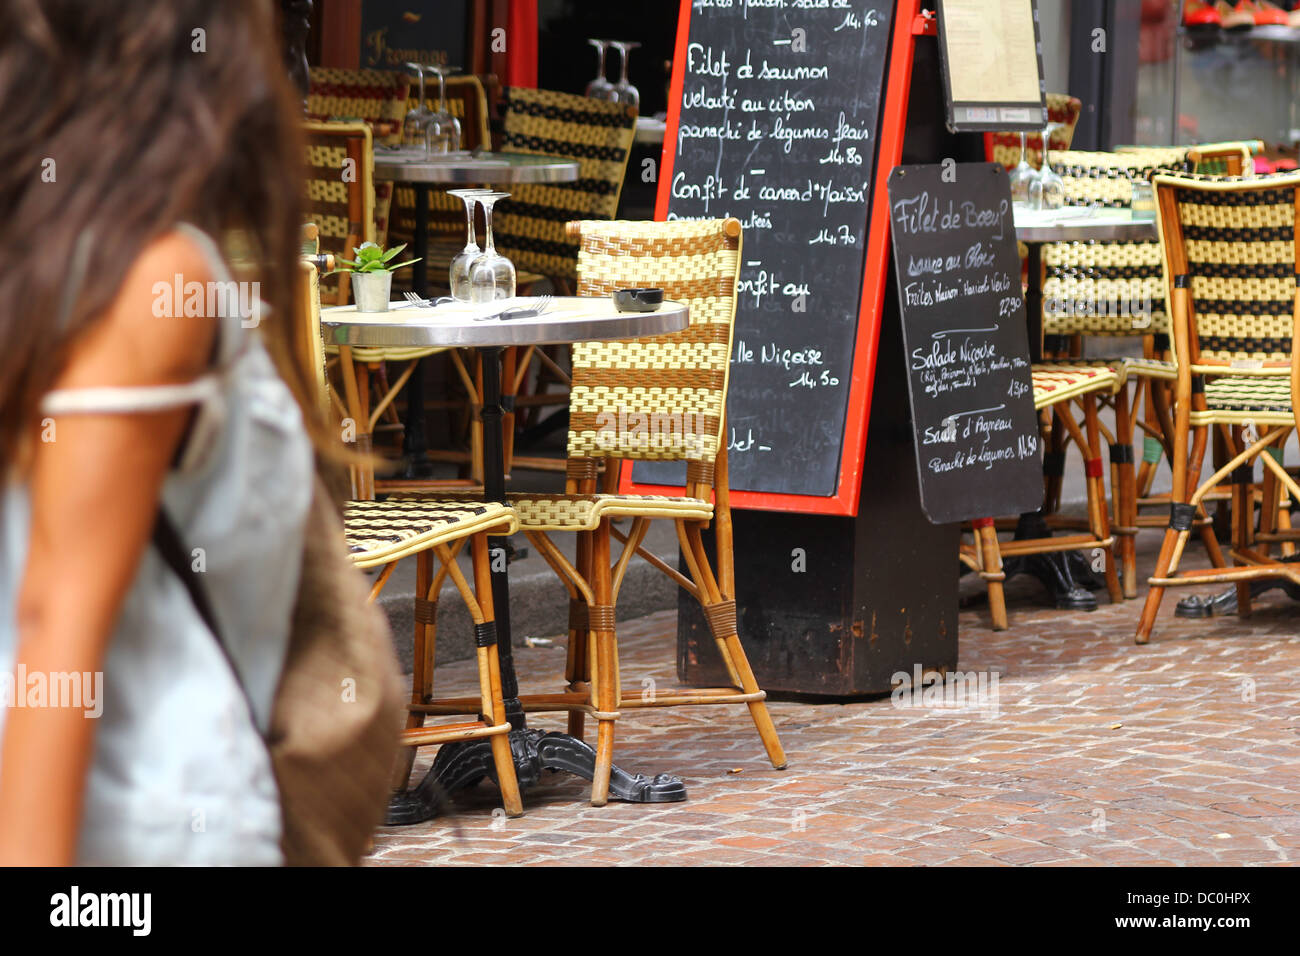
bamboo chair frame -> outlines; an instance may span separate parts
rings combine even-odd
[[[394,769],[392,785],[396,792],[407,787],[417,747],[490,737],[493,767],[507,816],[521,816],[523,808],[508,736],[512,728],[505,713],[492,598],[488,535],[512,535],[519,527],[512,509],[498,504],[420,500],[416,501],[351,501],[344,505],[344,525],[353,563],[358,569],[379,568],[368,598],[376,602],[400,560],[414,555],[417,561],[412,696],[401,740],[404,750]],[[425,726],[427,708],[437,703],[433,695],[437,603],[441,587],[449,576],[474,622],[479,689],[473,720]],[[301,264],[301,320],[306,331],[301,358],[309,363],[310,378],[317,383],[318,402],[327,412],[332,409],[320,329],[318,256],[307,256]],[[470,544],[473,583],[469,582],[456,561],[467,540]],[[308,227],[309,242],[315,227]]]
[[[1279,506],[1282,490],[1291,501],[1300,495],[1300,486],[1267,449],[1280,446],[1297,426],[1294,397],[1300,384],[1300,354],[1291,346],[1300,332],[1300,288],[1292,288],[1288,341],[1283,346],[1280,320],[1269,325],[1268,303],[1278,304],[1277,281],[1284,268],[1295,283],[1300,283],[1300,173],[1220,181],[1161,176],[1154,179],[1160,231],[1168,278],[1175,352],[1181,357],[1177,381],[1171,514],[1135,636],[1135,643],[1148,644],[1166,587],[1223,583],[1236,584],[1239,616],[1248,618],[1251,608],[1250,581],[1265,578],[1285,578],[1300,584],[1300,566],[1278,562],[1268,554],[1271,543],[1296,540]],[[1225,479],[1231,479],[1232,567],[1178,571],[1190,530],[1190,516]],[[1232,408],[1232,401],[1211,409],[1207,395],[1226,387],[1269,388],[1268,382],[1278,383],[1264,408]],[[1212,428],[1223,438],[1228,458],[1194,488],[1191,480],[1200,475]],[[1255,494],[1250,476],[1256,459],[1264,463],[1260,534],[1254,532]],[[1285,264],[1262,257],[1284,239],[1292,251]],[[1205,205],[1214,213],[1184,210],[1191,197],[1215,198]],[[1197,292],[1202,302],[1224,314],[1198,317]],[[1234,262],[1201,262],[1231,248]],[[1248,423],[1258,423],[1261,434],[1252,442],[1245,431]],[[1187,218],[1209,218],[1209,226],[1198,221],[1189,240]],[[1224,338],[1223,326],[1235,325],[1236,335]],[[1232,359],[1234,352],[1250,353],[1250,359]],[[1211,319],[1204,332],[1198,324],[1201,318]]]
[[[702,457],[689,459],[684,497],[616,495],[620,461],[625,457],[679,460],[673,452],[629,452],[626,456],[596,453],[579,421],[593,412],[582,404],[606,386],[582,377],[583,361],[576,361],[575,385],[591,390],[573,397],[565,491],[562,495],[512,495],[524,532],[569,592],[569,632],[565,692],[521,697],[525,712],[568,712],[568,733],[581,738],[587,716],[596,721],[596,763],[591,800],[596,807],[607,803],[616,722],[624,711],[643,707],[730,704],[745,704],[773,767],[783,770],[787,759],[737,632],[733,538],[730,510],[724,410],[741,243],[741,223],[731,218],[715,223],[568,223],[567,234],[579,242],[579,292],[605,295],[613,285],[625,285],[644,259],[653,272],[654,257],[673,254],[653,247],[679,243],[694,254],[710,242],[726,258],[717,275],[658,279],[668,298],[697,299],[702,314],[725,307],[725,342],[712,342],[711,348],[722,348],[714,382],[705,419],[715,421]],[[645,698],[621,687],[615,620],[617,598],[633,556],[641,557],[700,602],[733,686],[679,689]],[[674,520],[687,575],[642,546],[650,520]],[[655,366],[654,349],[691,345],[686,332],[635,343],[640,358]],[[553,530],[577,533],[576,560],[570,563],[549,535]],[[701,534],[714,521],[717,561],[710,561]],[[696,235],[678,240],[673,232],[719,226],[715,237]],[[464,713],[473,701],[448,701],[439,713]],[[593,264],[600,244],[608,246],[603,266],[583,264],[589,255]],[[613,518],[633,519],[627,533],[613,527]],[[639,387],[631,374],[625,384],[634,393]],[[615,557],[614,539],[624,545]],[[617,356],[608,360],[621,369]]]

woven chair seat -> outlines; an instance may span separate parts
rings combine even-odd
[[[1191,424],[1247,423],[1287,425],[1294,424],[1289,376],[1226,376],[1206,381],[1205,387],[1206,411],[1193,410],[1190,414]]]
[[[362,568],[383,564],[484,531],[507,536],[518,530],[519,524],[511,509],[498,503],[405,497],[379,501],[350,501],[343,507],[346,539],[354,564]]]
[[[430,348],[420,347],[352,347],[352,356],[354,361],[367,363],[411,361],[448,350],[443,347]],[[337,355],[339,350],[337,345],[327,344],[324,349],[328,355]]]
[[[1097,360],[1093,365],[1084,360],[1066,360],[1059,362],[1034,363],[1031,371],[1035,408],[1040,409],[1079,395],[1095,392],[1114,393],[1123,383],[1122,373],[1107,363]]]
[[[573,531],[595,530],[603,517],[639,517],[690,520],[712,520],[713,503],[690,497],[602,494],[522,494],[509,496],[509,503],[518,516],[520,527],[530,531],[557,530]]]
[[[1120,385],[1125,384],[1130,375],[1173,381],[1177,379],[1177,365],[1172,361],[1143,357],[1122,357],[1100,358],[1086,358],[1048,359],[1036,364],[1037,368],[1051,369],[1060,368],[1078,368],[1105,369],[1116,373]]]

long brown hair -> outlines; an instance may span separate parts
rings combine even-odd
[[[105,312],[136,256],[147,244],[184,220],[217,238],[235,233],[243,237],[270,314],[260,323],[264,341],[308,416],[315,404],[293,357],[301,326],[292,320],[301,213],[302,150],[298,108],[274,42],[278,32],[268,0],[0,0],[0,236],[6,252],[0,272],[0,463],[14,462],[23,437],[37,422],[39,402],[65,363],[69,345]]]

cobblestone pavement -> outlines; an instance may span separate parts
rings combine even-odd
[[[983,606],[961,611],[960,670],[998,675],[996,699],[962,709],[898,708],[887,698],[845,705],[775,702],[770,705],[790,761],[787,771],[773,771],[743,707],[633,711],[619,723],[616,763],[634,771],[678,773],[689,788],[689,801],[671,805],[587,804],[588,784],[559,774],[525,794],[525,817],[504,819],[495,790],[486,783],[456,799],[455,814],[420,825],[381,831],[372,864],[684,865],[1093,864],[1273,864],[1300,861],[1300,642],[1296,637],[1300,608],[1274,592],[1257,602],[1251,620],[1177,621],[1168,595],[1152,644],[1137,648],[1131,641],[1140,601],[1082,613],[1053,611],[1023,589],[1012,593],[1010,630],[989,631]],[[674,683],[675,613],[664,611],[620,628],[624,684],[636,688],[649,676],[662,688]],[[516,649],[524,692],[559,689],[564,663],[563,640],[553,646]],[[460,662],[438,670],[439,691],[475,692],[473,666]],[[530,725],[563,730],[563,715],[537,715]]]

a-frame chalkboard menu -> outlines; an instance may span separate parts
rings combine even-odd
[[[898,142],[880,151],[884,83],[891,50],[893,3],[867,0],[682,0],[664,152],[660,167],[657,219],[737,217],[744,226],[740,287],[733,347],[727,424],[732,506],[827,514],[856,515],[888,249],[883,179],[897,159]],[[681,465],[639,461],[622,475],[622,489],[652,493],[682,486],[685,473]],[[901,132],[902,113],[892,123]]]
[[[997,163],[956,164],[947,163],[895,167],[889,183],[893,241],[922,510],[936,524],[1031,511],[1042,505],[1042,473],[1024,304],[1007,171]]]

